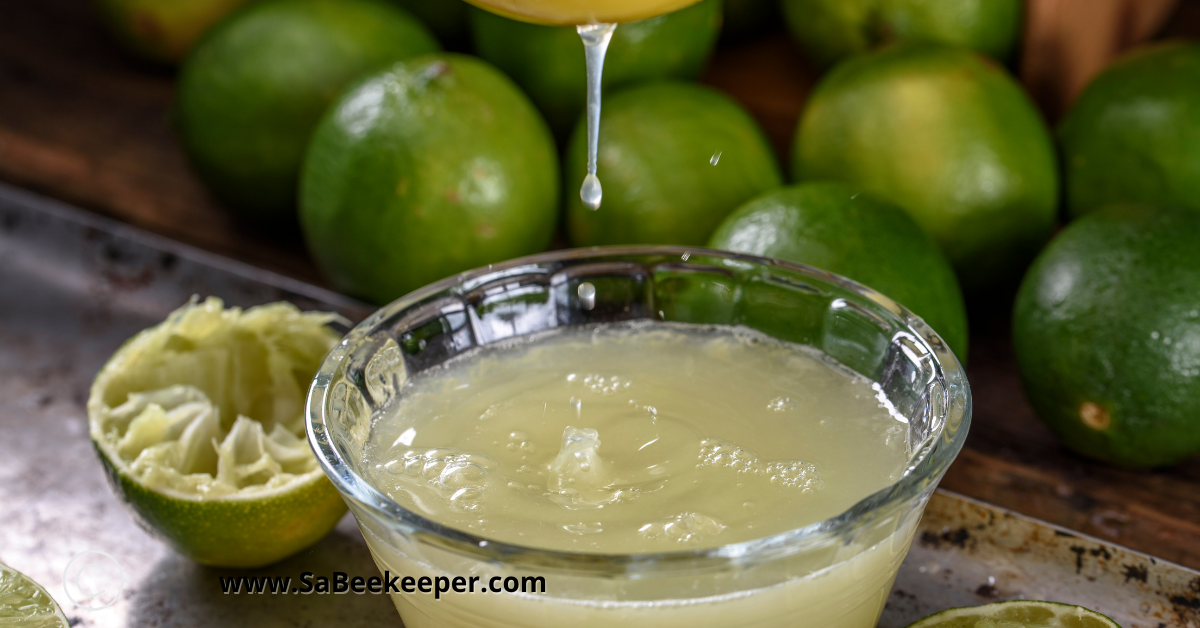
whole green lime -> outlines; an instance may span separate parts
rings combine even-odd
[[[811,94],[797,128],[792,162],[794,180],[841,180],[903,207],[932,235],[955,266],[968,292],[1018,274],[1050,235],[1055,221],[1058,198],[1058,170],[1054,147],[1043,120],[1021,88],[1003,68],[970,51],[934,45],[903,44],[849,60],[826,75]]]
[[[770,191],[747,202],[724,220],[708,242],[708,247],[774,258],[817,267],[862,283],[892,298],[923,318],[946,342],[961,360],[965,360],[968,341],[966,310],[953,268],[929,236],[901,209],[844,184],[829,182],[811,182]]]
[[[1106,69],[1086,88],[1061,123],[1058,132],[1063,156],[1067,205],[1071,216],[1079,216],[1114,202],[1130,202],[1200,208],[1200,43],[1167,43],[1126,56]]]
[[[1020,288],[1014,310],[1013,344],[1025,392],[1038,414],[1067,446],[1085,456],[1127,467],[1151,467],[1172,464],[1200,451],[1200,223],[1193,210],[1122,205],[1101,209],[1073,222],[1051,242],[1031,267]]]
[[[746,200],[783,184],[780,171],[768,142],[752,117],[730,98],[710,88],[690,83],[666,82],[641,85],[605,96],[599,138],[598,175],[603,187],[603,202],[598,211],[585,208],[578,194],[586,172],[587,156],[586,126],[581,122],[572,137],[565,162],[569,238],[577,246],[612,244],[663,244],[702,245],[725,217]]]
[[[468,13],[469,5],[462,0],[392,0],[416,16],[433,31],[444,45],[457,48],[467,43],[469,39]]]
[[[1019,39],[1023,16],[1023,0],[782,0],[782,8],[791,34],[808,56],[822,66],[829,66],[847,57],[865,52],[882,44],[898,41],[937,43],[973,49],[1001,60],[1009,59]]]
[[[106,25],[117,40],[129,51],[147,60],[161,64],[175,64],[182,60],[200,37],[225,16],[249,0],[98,0],[98,6]]]
[[[586,73],[584,47],[575,28],[544,26],[515,21],[478,9],[471,9],[471,24],[477,54],[504,71],[524,89],[543,112],[555,133],[561,137],[573,130],[586,104]],[[637,82],[657,79],[698,77],[712,52],[721,26],[721,0],[703,0],[697,4],[662,16],[620,25],[613,34],[603,68],[603,89],[610,90]]]
[[[421,56],[371,76],[346,93],[323,119],[314,136],[303,170],[300,197],[300,217],[309,248],[320,267],[340,290],[383,304],[426,284],[463,270],[545,250],[556,226],[560,184],[556,150],[548,128],[528,98],[502,73],[475,57],[447,54]]]
[[[196,48],[183,67],[178,86],[177,119],[183,145],[195,169],[214,194],[245,217],[263,223],[292,219],[298,173],[310,135],[325,109],[353,79],[367,71],[404,58],[437,50],[439,45],[425,27],[401,9],[380,0],[267,0],[250,5],[217,27]]]

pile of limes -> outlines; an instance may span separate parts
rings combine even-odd
[[[1129,56],[1098,77],[1062,122],[1056,136],[1006,66],[1019,42],[1020,0],[704,0],[671,14],[619,26],[608,51],[598,160],[605,200],[593,211],[578,199],[586,161],[583,48],[575,29],[518,23],[451,0],[255,0],[102,0],[110,25],[129,48],[166,63],[182,57],[176,118],[183,147],[210,191],[244,219],[283,233],[298,222],[313,258],[336,288],[379,304],[462,270],[546,250],[558,239],[574,246],[641,243],[713,247],[819,266],[875,287],[926,319],[962,360],[969,349],[965,301],[1014,289],[1024,274],[1014,314],[1014,346],[1028,396],[1038,412],[1073,450],[1127,467],[1170,464],[1200,450],[1200,226],[1194,219],[1200,204],[1200,44],[1169,44]],[[210,528],[203,535],[183,528],[191,520],[220,520],[216,508],[195,506],[195,492],[259,490],[258,520],[294,517],[297,495],[315,504],[333,494],[298,463],[275,470],[270,490],[185,477],[213,461],[190,459],[186,433],[192,425],[217,439],[249,439],[286,457],[290,419],[234,407],[206,385],[227,375],[205,361],[202,380],[104,380],[93,394],[93,434],[114,480],[151,527],[203,563],[260,563],[293,551],[330,526],[336,509],[313,506],[311,524],[235,558],[222,553],[233,542]],[[729,96],[697,82],[726,24],[741,38],[771,20],[780,10],[795,41],[825,73],[810,94],[783,162],[753,117]],[[1064,199],[1072,223],[1050,244]],[[268,394],[277,409],[295,396],[276,387]],[[297,373],[315,368],[306,355],[289,357]],[[221,325],[237,325],[254,311],[223,315]],[[195,418],[201,406],[222,417],[212,425]],[[310,348],[323,336],[314,327],[302,344]],[[201,315],[188,309],[163,325]]]
[[[1200,213],[1200,45],[1193,43],[1158,44],[1119,60],[1094,79],[1062,121],[1058,130],[1065,181],[1065,204],[1072,221],[1039,256],[1022,283],[1014,311],[1013,342],[1026,394],[1039,415],[1070,448],[1089,457],[1127,467],[1152,467],[1176,463],[1200,451]]]

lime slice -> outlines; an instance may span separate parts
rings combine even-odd
[[[16,628],[65,628],[70,624],[58,605],[45,589],[29,578],[5,565],[0,562],[0,625]]]
[[[89,432],[117,495],[128,503],[142,526],[200,564],[228,567],[256,567],[276,562],[316,542],[335,526],[347,507],[319,467],[304,435],[303,406],[307,389],[322,360],[339,337],[326,325],[337,318],[334,314],[304,313],[284,302],[244,310],[224,307],[218,298],[192,302],[172,313],[164,323],[140,333],[121,347],[96,376],[88,402]]]
[[[1053,602],[1014,600],[975,607],[953,608],[935,614],[911,624],[909,628],[1121,628],[1117,623],[1105,616],[1083,607]]]

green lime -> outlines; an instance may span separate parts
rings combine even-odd
[[[350,82],[365,71],[405,58],[439,49],[437,43],[425,27],[401,9],[380,0],[267,0],[250,5],[213,30],[196,48],[181,70],[177,108],[178,127],[191,162],[214,194],[247,217],[265,223],[290,219],[294,208],[298,172],[311,132],[327,107]]]
[[[895,41],[938,43],[973,49],[1003,61],[1011,56],[1020,36],[1023,17],[1023,1],[1017,0],[782,0],[782,6],[786,22],[794,39],[812,59],[822,66],[829,66],[847,57],[865,52],[880,45]]]
[[[710,88],[690,83],[663,82],[642,85],[605,95],[599,139],[598,175],[603,187],[603,204],[597,211],[586,209],[578,193],[586,172],[586,129],[582,121],[574,132],[566,158],[567,206],[569,235],[574,246],[613,244],[704,244],[718,224],[744,201],[782,184],[780,171],[768,142],[751,116],[730,98]]]
[[[100,12],[109,30],[126,49],[147,60],[162,64],[175,64],[182,60],[201,36],[225,16],[249,0],[97,0]]]
[[[1200,43],[1167,43],[1125,57],[1108,67],[1086,88],[1057,129],[1063,155],[1067,206],[1071,215],[1077,217],[1113,202],[1130,202],[1200,208]]]
[[[1083,607],[1053,602],[1020,600],[1014,600],[975,607],[953,608],[935,614],[911,624],[907,628],[1122,628],[1108,617]]]
[[[574,27],[543,26],[511,20],[480,9],[471,9],[471,24],[477,54],[504,71],[518,83],[538,106],[558,136],[567,135],[574,127],[586,105],[586,70],[583,44]],[[603,87],[607,90],[642,81],[671,78],[698,78],[714,48],[721,24],[721,0],[704,0],[687,8],[658,17],[619,25],[613,34],[606,56],[603,71]]]
[[[557,220],[560,181],[556,150],[548,128],[528,98],[500,71],[471,56],[429,55],[398,64],[357,84],[328,112],[315,133],[305,164],[301,187],[300,214],[308,245],[317,263],[340,290],[383,304],[425,284],[471,268],[541,251],[549,245]]]
[[[1086,456],[1127,467],[1150,467],[1172,464],[1200,451],[1200,320],[1200,223],[1192,210],[1128,206],[1105,207],[1072,223],[1050,243],[1031,267],[1018,292],[1013,319],[1013,344],[1026,395],[1040,417],[1070,448]]]
[[[273,563],[302,550],[325,536],[345,513],[346,505],[320,468],[306,439],[303,411],[308,385],[339,336],[326,327],[337,315],[301,312],[287,302],[243,310],[225,307],[217,298],[180,307],[159,325],[139,333],[119,349],[102,368],[92,386],[87,406],[90,435],[116,494],[130,506],[140,523],[184,555],[202,564],[225,567],[255,567]]]
[[[44,588],[26,576],[1,563],[0,564],[0,624],[17,628],[67,628],[70,624],[54,599]]]
[[[470,6],[462,0],[392,0],[416,16],[433,31],[444,45],[458,47],[466,43],[469,38],[468,11]]]
[[[1017,274],[1048,238],[1055,222],[1058,199],[1058,166],[1052,140],[1037,110],[1011,76],[1001,67],[970,51],[928,44],[903,44],[852,59],[830,71],[812,92],[800,121],[792,151],[794,180],[841,180],[905,208],[934,238],[957,269],[964,288],[971,291]]]
[[[817,267],[846,277],[883,293],[913,311],[937,331],[960,359],[965,360],[968,342],[966,309],[953,269],[933,240],[901,209],[840,183],[818,182],[801,184],[765,193],[744,204],[722,222],[710,240],[707,247],[774,258]]]

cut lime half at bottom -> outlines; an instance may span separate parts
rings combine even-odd
[[[1083,607],[1053,602],[1015,600],[974,607],[954,608],[937,613],[911,624],[908,628],[1121,628],[1119,624],[1101,614]]]
[[[44,588],[26,576],[0,562],[0,625],[15,628],[64,628],[70,625],[59,606]]]

